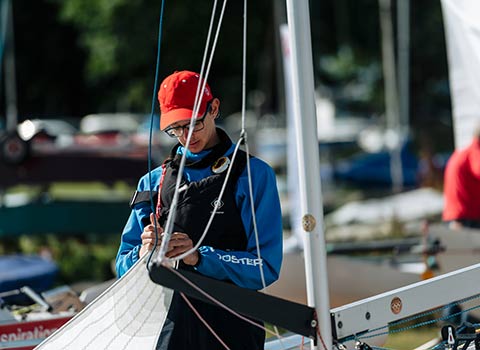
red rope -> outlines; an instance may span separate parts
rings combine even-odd
[[[166,168],[166,164],[162,164],[162,171],[160,179],[158,191],[158,195],[156,211],[156,216],[158,220],[160,218],[161,206],[161,190],[163,186],[163,182],[165,177]]]
[[[316,330],[318,336],[321,342],[324,349],[327,350],[329,350],[328,349],[320,332],[319,326],[319,322],[318,321],[316,312],[314,312],[314,319],[317,323]]]
[[[218,335],[208,323],[200,314],[195,308],[184,294],[185,293],[180,293],[180,294],[184,300],[194,313],[205,326],[212,334],[222,345],[225,349],[230,350],[230,349],[225,343]]]

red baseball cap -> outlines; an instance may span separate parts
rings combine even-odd
[[[160,125],[162,131],[172,124],[178,121],[191,119],[193,114],[194,105],[196,93],[199,86],[200,74],[189,71],[176,71],[165,79],[161,84],[158,94],[158,98],[161,110]],[[207,103],[213,99],[210,88],[207,83],[200,98],[201,100],[197,117],[201,117],[206,111]]]

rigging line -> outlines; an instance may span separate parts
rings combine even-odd
[[[194,247],[178,256],[170,259],[174,261],[178,261],[184,258],[192,253],[198,249],[206,236],[216,214],[218,209],[219,202],[218,200],[215,204],[214,208],[204,230],[204,231]],[[239,140],[236,144],[236,146],[232,157],[231,166],[228,168],[226,176],[218,197],[221,200],[225,191],[231,172],[234,163],[240,146],[243,142],[243,133]],[[217,31],[214,44],[215,46],[218,36],[220,27],[217,27]],[[212,60],[210,59],[208,64],[207,71],[207,76],[211,65]],[[193,131],[193,127],[189,127],[189,137],[190,137]],[[205,88],[206,78],[203,81],[203,85],[201,91]],[[225,8],[226,0],[222,10],[222,18],[223,16],[223,12]],[[187,139],[187,146],[189,142],[189,138]],[[213,51],[210,57],[213,58]],[[182,162],[185,155],[185,153],[182,157]],[[194,112],[194,117],[198,114]],[[263,277],[263,284],[265,287],[264,279]],[[248,157],[247,159],[247,167],[248,165]],[[197,107],[198,103],[194,106]],[[198,88],[197,93],[198,95]]]
[[[248,15],[247,6],[247,0],[244,0],[243,42],[242,67],[242,129],[241,134],[243,136],[246,149],[248,182],[250,203],[256,244],[257,254],[259,261],[262,261],[260,247],[256,217],[254,204],[253,191],[250,162],[250,157],[247,139],[247,133],[245,128],[246,112],[246,88],[247,52],[247,19]],[[259,264],[260,275],[263,288],[267,288],[264,275],[263,264]]]
[[[4,0],[0,1],[1,3],[0,11],[1,21],[0,23],[2,24],[0,28],[0,80],[1,82],[2,73],[3,71],[2,66],[4,54],[6,47],[6,42],[8,18],[9,5],[12,6],[8,1]],[[0,85],[0,89],[1,91],[1,87]]]
[[[194,247],[170,260],[178,261],[189,255],[198,249],[206,236],[217,211],[219,202],[217,201],[207,224],[202,235]],[[244,126],[245,112],[245,92],[246,80],[245,76],[246,66],[246,57],[245,53],[246,49],[246,23],[247,17],[246,4],[246,0],[244,2],[244,50],[243,74],[242,89],[242,122]],[[247,147],[247,166],[250,194],[250,198],[252,210],[254,228],[256,240],[258,258],[261,259],[259,247],[258,233],[254,209],[254,204],[252,190],[250,169],[248,151],[248,143],[246,143]],[[232,158],[231,166],[229,168],[227,172],[226,177],[219,195],[219,199],[222,199],[231,171],[233,163],[234,164],[239,147],[245,140],[246,133],[244,127],[240,138],[236,145]],[[266,288],[265,278],[262,265],[260,265],[260,270],[263,288]],[[204,89],[206,83],[206,79],[205,77],[201,91]],[[193,128],[189,127],[189,137],[191,135]],[[215,46],[218,36],[218,30],[215,40]],[[211,65],[211,59],[208,66],[208,71]],[[198,114],[194,110],[194,117]],[[224,6],[225,8],[226,1],[225,0]],[[211,58],[214,57],[212,53]],[[188,137],[187,139],[187,145],[188,143]]]
[[[168,243],[171,237],[173,225],[176,213],[176,209],[178,204],[179,190],[183,176],[184,169],[186,162],[186,155],[193,131],[193,122],[195,124],[200,102],[198,97],[194,107],[193,115],[190,124],[190,126],[185,145],[185,151],[182,155],[178,171],[178,175],[175,188],[174,194],[167,219],[165,232],[157,259],[161,261],[164,259],[167,249]],[[214,42],[211,49],[210,58],[207,65],[207,73],[202,82],[202,74],[200,75],[199,84],[202,83],[201,88],[197,90],[196,94],[198,95],[200,90],[202,93],[205,88],[208,75],[215,50],[220,28],[223,18],[226,2],[228,0],[224,0],[224,3],[217,26],[217,30],[215,35]],[[209,33],[206,39],[210,40],[210,34],[213,28],[215,12],[212,10],[211,23],[210,21]],[[204,69],[205,61],[208,55],[207,55],[209,43],[207,41],[205,49],[204,59],[202,63],[202,70]],[[213,10],[216,10],[216,0],[215,2]]]
[[[444,321],[455,317],[467,312],[472,311],[480,307],[480,306],[476,306],[465,310],[454,313],[449,315],[426,321],[413,325],[397,329],[394,329],[383,332],[361,336],[358,337],[358,339],[367,339],[376,337],[382,335],[390,334],[394,334],[413,329],[422,327],[428,325],[433,324],[439,321]]]
[[[317,322],[316,328],[316,332],[321,342],[324,349],[324,350],[328,350],[328,349],[322,336],[320,330],[318,319],[316,311],[315,311],[314,315],[315,319]]]
[[[247,60],[247,25],[248,21],[247,0],[244,0],[244,10],[243,33],[243,41],[242,74],[242,124],[241,135],[243,135],[243,141],[245,144],[247,163],[247,173],[249,192],[249,196],[251,208],[253,226],[254,230],[256,244],[257,254],[259,261],[262,261],[257,224],[253,195],[253,190],[250,163],[250,157],[246,127],[246,82]],[[268,290],[265,280],[265,276],[263,267],[263,263],[259,265],[260,275],[263,288],[266,293]],[[275,335],[280,342],[281,347],[285,348],[280,336],[279,331],[276,325],[273,325]]]
[[[219,207],[221,199],[222,199],[233,167],[232,164],[234,164],[241,142],[241,138],[236,144],[232,157],[231,165],[228,168],[222,187],[218,196],[219,201],[218,199],[215,203],[213,210],[211,214],[204,230],[194,247],[187,251],[175,257],[169,259],[166,261],[177,261],[181,260],[195,251],[200,247],[207,234]]]
[[[250,160],[248,143],[245,144],[246,149],[247,159],[247,171],[248,177],[249,195],[251,204],[252,220],[253,224],[256,243],[256,246],[258,258],[261,263],[259,265],[260,274],[263,288],[265,289],[267,288],[265,280],[264,272],[263,267],[263,261],[261,257],[260,245],[259,240],[258,229],[256,219],[255,209],[254,205],[253,190],[251,173]]]
[[[254,205],[253,192],[251,177],[250,160],[248,146],[248,142],[246,142],[245,118],[246,94],[246,63],[247,41],[247,0],[244,0],[243,46],[242,89],[242,130],[240,138],[237,144],[232,157],[232,165],[234,164],[239,147],[245,141],[247,157],[247,168],[250,199],[252,211],[252,217],[255,235],[258,258],[261,260],[260,246],[259,242]],[[186,149],[188,147],[193,130],[193,125],[196,120],[200,103],[199,98],[204,90],[213,57],[214,50],[218,37],[221,21],[220,19],[220,23],[218,27],[209,61],[205,78],[203,78],[204,60],[202,63],[199,82],[203,83],[202,88],[197,90],[195,99],[194,108],[186,143]],[[216,202],[211,215],[202,235],[195,246],[188,251],[170,260],[179,261],[192,253],[198,249],[206,236],[217,211],[219,202]],[[218,198],[222,199],[231,171],[232,166],[228,169],[225,180]],[[262,281],[262,285],[266,290],[266,285],[262,263],[259,267]],[[276,326],[274,326],[274,335],[281,340],[281,337]],[[207,44],[208,44],[211,31],[209,29]],[[225,0],[222,12],[222,18],[226,3]],[[160,255],[162,258],[165,254],[160,251]],[[210,26],[212,28],[213,15]],[[206,57],[206,51],[205,49],[204,61]],[[178,173],[183,174],[183,170]],[[167,222],[167,228],[169,227]]]
[[[245,131],[245,117],[246,95],[246,71],[247,67],[246,63],[247,41],[247,0],[244,0],[244,11],[243,34],[243,46],[242,69],[242,130],[241,128],[243,134]]]
[[[480,298],[480,294],[475,295],[458,301],[450,303],[423,313],[395,322],[394,322],[390,325],[395,326],[417,319],[434,313],[436,313],[435,312],[450,308],[450,307],[469,302],[470,301]]]
[[[213,303],[218,306],[222,308],[233,315],[246,322],[272,335],[275,335],[275,333],[260,324],[259,324],[240,314],[223,303],[221,302],[198,286],[180,273],[177,270],[165,265],[168,269],[197,291],[207,298]]]
[[[395,322],[370,330],[362,336],[357,337],[355,336],[347,337],[345,341],[356,339],[360,339],[370,338],[379,335],[388,334],[388,332],[379,333],[372,336],[370,334],[381,330],[389,327],[393,327],[424,317],[445,309],[480,298],[480,294],[478,294],[461,300],[444,305],[440,307],[436,308],[430,310]],[[436,322],[445,318],[445,317],[435,319]],[[480,307],[479,305],[475,307],[471,309],[474,309]],[[467,310],[458,313],[460,314],[463,312],[467,312]],[[450,317],[446,317],[447,319]]]
[[[226,5],[226,0],[223,4],[222,10],[217,28],[216,34],[212,46],[212,50],[206,71],[205,78],[203,78],[204,63],[207,56],[208,44],[210,37],[215,11],[216,1],[215,1],[207,39],[207,44],[201,69],[199,83],[203,83],[201,89],[197,89],[194,106],[194,109],[190,124],[189,132],[187,138],[185,147],[188,151],[188,146],[190,142],[193,131],[193,125],[196,121],[200,102],[199,96],[204,91],[214,54]],[[158,256],[160,261],[164,258],[168,241],[170,240],[174,217],[178,200],[178,190],[180,186],[181,180],[186,159],[186,151],[182,156],[179,169],[179,174],[172,203],[172,208],[167,219],[166,230]],[[245,91],[246,53],[246,24],[247,17],[246,4],[245,0],[244,5],[244,57],[242,105],[242,127],[243,131],[232,158],[232,166],[239,146],[242,142],[245,131],[245,104],[246,95]],[[196,246],[189,251],[175,258],[174,260],[180,260],[190,254],[198,248],[205,237],[216,213],[218,209],[218,203],[216,203],[208,224]],[[257,251],[260,259],[261,259],[259,248],[258,231],[256,227],[256,221],[253,206],[253,200],[250,169],[249,164],[249,158],[247,158],[247,163],[249,178],[250,197],[252,204],[252,209],[257,247]],[[221,198],[225,189],[230,173],[231,166],[228,171],[219,197]],[[262,265],[260,268],[262,280],[262,286],[266,286]],[[276,336],[281,339],[276,329]],[[154,246],[152,253],[156,250]],[[237,317],[241,316],[237,314]]]
[[[156,99],[158,85],[159,75],[160,58],[163,27],[164,10],[165,0],[162,0],[160,14],[159,26],[158,31],[157,54],[155,74],[154,84],[152,96],[150,119],[149,137],[148,152],[148,168],[149,196],[151,209],[154,214],[155,212],[155,205],[153,200],[152,187],[152,179],[151,175],[152,169],[152,142],[153,136],[154,114],[157,98]],[[154,220],[154,224],[155,240],[154,246],[149,255],[146,264],[146,268],[149,269],[150,263],[157,244],[158,236],[158,227],[157,220]]]
[[[190,308],[198,318],[210,332],[221,344],[225,349],[230,350],[230,349],[226,344],[214,330],[208,323],[201,315],[186,296],[184,293],[180,293],[181,296]]]
[[[190,128],[192,128],[197,118],[198,112],[200,105],[199,99],[202,94],[205,88],[207,79],[204,78],[205,68],[205,64],[207,61],[208,53],[208,49],[210,45],[211,35],[213,29],[213,25],[215,17],[217,4],[217,0],[215,0],[214,3],[208,31],[207,36],[204,52],[202,59],[201,68],[199,74],[199,86],[201,81],[202,83],[201,89],[197,87],[194,102],[194,109],[192,113],[192,119],[190,123]],[[187,140],[187,144],[189,144],[189,140]],[[212,55],[214,51],[209,54]]]

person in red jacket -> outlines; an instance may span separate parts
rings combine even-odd
[[[449,222],[452,229],[458,229],[463,227],[480,228],[480,129],[478,129],[470,145],[465,148],[457,150],[453,153],[447,163],[444,176],[444,201],[443,220]]]

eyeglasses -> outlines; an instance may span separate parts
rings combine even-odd
[[[167,135],[173,138],[177,138],[183,136],[185,132],[186,129],[187,133],[190,128],[190,123],[187,124],[182,126],[170,127],[164,130]],[[210,101],[207,105],[206,111],[202,117],[196,120],[196,121],[193,127],[193,131],[196,132],[201,130],[204,129],[204,120],[210,111],[211,105]]]

